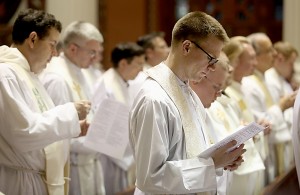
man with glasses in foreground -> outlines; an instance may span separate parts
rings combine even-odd
[[[206,159],[198,157],[200,153],[210,146],[209,130],[204,128],[200,113],[203,110],[197,110],[202,104],[196,95],[189,86],[189,81],[200,81],[210,71],[214,71],[215,67],[216,59],[220,54],[221,50],[228,38],[226,33],[222,26],[212,17],[202,12],[193,12],[186,15],[175,24],[172,34],[171,50],[166,60],[160,64],[152,68],[147,71],[148,77],[143,86],[135,98],[130,115],[130,139],[136,162],[137,179],[136,184],[137,188],[137,192],[149,194],[180,194],[197,193],[202,192],[206,194],[215,193],[217,188],[216,173],[222,173],[223,168],[230,170],[236,170],[243,160],[241,156],[245,151],[242,145],[231,152],[227,153],[227,149],[235,145],[235,140],[229,143],[219,149],[210,157]]]
[[[85,22],[75,21],[68,25],[62,35],[63,52],[57,57],[53,57],[45,70],[40,76],[41,79],[45,87],[56,105],[59,105],[68,102],[73,102],[79,100],[90,100],[91,96],[91,90],[89,87],[87,80],[82,73],[82,69],[86,69],[97,61],[102,50],[103,36],[96,27],[89,23]],[[71,139],[71,169],[70,194],[74,195],[79,194],[83,195],[96,194],[105,194],[103,175],[98,153],[84,147],[83,144],[85,137]]]

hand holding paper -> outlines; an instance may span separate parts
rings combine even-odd
[[[199,157],[205,158],[212,157],[214,160],[216,167],[217,168],[224,167],[230,170],[233,170],[237,168],[243,160],[241,156],[246,150],[243,149],[244,146],[243,143],[254,136],[265,128],[253,122],[225,138],[219,142],[215,144],[200,154]]]
[[[217,149],[212,153],[212,156],[211,156],[214,162],[216,168],[222,168],[224,167],[225,169],[234,170],[238,168],[238,166],[240,166],[243,161],[242,154],[247,151],[244,149],[244,144],[242,144],[236,149],[232,151],[228,152],[229,149],[235,146],[237,142],[234,140],[233,140]]]

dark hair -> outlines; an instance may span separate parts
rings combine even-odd
[[[28,9],[27,10],[20,12],[13,26],[12,39],[15,44],[22,44],[29,36],[31,32],[36,32],[38,37],[42,39],[48,36],[49,34],[49,29],[54,28],[60,32],[61,32],[62,27],[61,23],[57,20],[55,19],[54,15],[45,12],[40,10]]]
[[[120,60],[125,59],[130,63],[133,59],[136,56],[140,56],[144,54],[144,49],[140,46],[137,44],[133,42],[127,42],[125,43],[121,43],[117,45],[116,46],[112,51],[111,56],[111,60],[113,64],[113,67],[116,68],[118,67],[118,64]]]
[[[138,38],[137,43],[139,45],[145,49],[146,50],[148,48],[154,49],[154,44],[153,46],[152,40],[156,38],[157,37],[164,38],[165,34],[164,32],[153,32],[142,36]]]

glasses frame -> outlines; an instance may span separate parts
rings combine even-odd
[[[203,77],[208,80],[211,84],[212,85],[214,90],[215,90],[216,94],[220,96],[221,95],[223,91],[222,86],[221,86],[210,79],[206,76]]]
[[[87,52],[90,57],[92,58],[96,57],[97,53],[96,51],[90,49],[84,48],[85,47],[78,45],[80,44],[74,43],[73,42],[74,45],[80,49],[81,49]]]
[[[199,45],[194,41],[190,40],[195,46],[204,52],[207,56],[209,61],[208,62],[209,65],[213,65],[216,64],[219,60],[216,58],[212,56],[207,52]]]

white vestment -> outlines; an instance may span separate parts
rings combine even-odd
[[[103,74],[97,65],[90,65],[88,68],[84,69],[81,70],[81,71],[83,74],[89,86],[91,93],[92,94],[94,93],[96,86],[97,81],[101,78],[102,74]]]
[[[79,67],[75,66],[62,52],[59,57],[53,57],[47,67],[41,75],[40,73],[40,78],[51,97],[56,105],[68,102],[72,102],[80,100],[88,100],[91,98],[89,86]],[[70,194],[73,195],[105,194],[103,176],[101,164],[99,160],[99,154],[83,146],[83,144],[85,137],[80,137],[71,139],[71,171]]]
[[[152,68],[152,66],[146,63],[144,64],[143,65],[143,71],[140,71],[137,76],[136,76],[134,80],[130,80],[128,81],[129,85],[129,93],[132,100],[133,101],[137,94],[140,89],[147,78],[147,76],[146,71],[151,68]],[[131,104],[132,106],[132,101]]]
[[[255,119],[245,99],[241,89],[241,84],[235,81],[232,81],[231,85],[227,87],[225,91],[228,96],[236,101],[239,108],[239,116],[241,120],[242,118],[242,123],[250,123],[256,120]],[[266,139],[265,141],[265,137],[264,132],[262,132],[255,136],[255,142],[256,148],[259,152],[262,159],[265,160],[268,154],[268,143]]]
[[[275,102],[279,102],[281,97],[286,96],[284,95],[289,95],[293,93],[293,90],[291,86],[283,77],[279,75],[275,69],[276,68],[271,68],[265,72],[265,76],[266,82],[268,88],[271,93],[270,93],[273,98]],[[286,121],[288,125],[288,128],[291,129],[293,114],[292,116],[293,110],[293,108],[289,108],[284,111],[284,116]]]
[[[164,63],[162,63],[151,70],[151,77],[146,80],[136,97],[130,113],[130,140],[135,157],[136,163],[137,177],[136,186],[146,194],[184,194],[202,192],[215,192],[217,187],[216,178],[216,171],[212,158],[207,159],[198,158],[196,154],[199,154],[210,145],[209,137],[202,127],[203,120],[198,112],[205,113],[203,106],[196,95],[190,88],[188,83],[184,83],[178,79]],[[173,92],[179,96],[169,96],[169,90],[161,86],[161,82],[153,79],[153,75],[161,75],[160,79],[172,88]],[[184,118],[193,122],[189,125],[195,126],[194,130],[196,134],[191,133],[188,128],[184,129]],[[188,106],[179,108],[178,99]],[[187,112],[181,113],[181,109],[186,109]],[[174,104],[174,98],[178,98],[175,102]],[[194,151],[191,150],[196,147]],[[191,137],[190,135],[196,135]]]
[[[101,155],[101,160],[103,167],[105,184],[106,194],[114,194],[118,192],[123,191],[130,186],[134,185],[135,179],[135,175],[134,171],[133,166],[134,161],[132,152],[130,148],[129,143],[125,153],[124,159],[120,160],[115,159],[111,157],[105,155]],[[105,72],[102,76],[97,85],[98,87],[95,92],[95,96],[97,93],[106,94],[105,96],[109,98],[113,98],[119,102],[124,104],[129,108],[132,101],[130,97],[129,91],[128,87],[129,87],[128,83],[124,81],[115,68],[111,68]],[[127,127],[119,131],[128,131]]]
[[[288,128],[288,126],[281,109],[274,101],[269,92],[265,83],[264,75],[256,70],[253,75],[246,77],[242,78],[242,91],[251,111],[252,111],[256,119],[266,119],[271,123],[272,129],[270,136],[269,143],[270,147],[269,152],[270,164],[266,166],[269,170],[268,173],[269,173],[267,182],[271,182],[281,169],[289,162],[291,157],[289,144],[291,140],[291,134]]]
[[[262,182],[264,178],[263,171],[265,167],[259,153],[256,148],[254,143],[252,139],[246,141],[244,147],[247,151],[243,155],[244,161],[240,167],[232,173],[229,174],[228,184],[227,191],[228,194],[243,194],[247,195],[260,194],[260,192],[264,186],[263,186]],[[223,95],[217,99],[208,110],[210,114],[209,115],[213,125],[211,129],[224,132],[216,132],[215,134],[219,135],[224,134],[231,134],[241,126],[243,119],[241,115],[238,114],[242,112],[239,108],[237,104],[234,99],[230,98],[225,95]],[[249,183],[249,180],[259,180],[259,182],[253,182]],[[219,139],[223,139],[225,137],[219,137]]]
[[[255,117],[258,119],[264,118],[270,121],[271,125],[272,125],[271,142],[278,143],[287,141],[291,140],[291,135],[288,129],[288,127],[281,110],[279,106],[275,103],[274,105],[273,101],[268,107],[266,100],[266,96],[264,91],[261,86],[254,78],[256,77],[260,79],[266,87],[264,80],[264,76],[259,72],[255,70],[255,75],[242,78],[242,89],[245,99],[247,102],[251,111],[253,112]]]
[[[69,153],[65,151],[65,140],[77,136],[80,132],[80,128],[77,113],[73,104],[71,103],[55,107],[51,99],[35,74],[30,71],[30,67],[25,57],[15,48],[9,48],[3,45],[0,49],[0,110],[1,114],[0,121],[0,191],[6,194],[31,194],[35,195],[46,194],[64,195],[64,177],[69,177],[64,174],[64,167],[67,161]],[[47,174],[51,175],[54,178],[50,181]],[[53,151],[46,149],[54,146]],[[47,158],[54,157],[51,161]],[[46,182],[48,183],[48,188]]]
[[[293,140],[292,138],[293,143],[293,147],[294,151],[295,162],[297,173],[299,185],[300,187],[300,112],[300,91],[298,91],[294,106],[293,119],[292,130]]]

